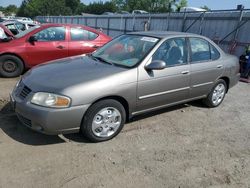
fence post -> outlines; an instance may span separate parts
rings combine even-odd
[[[237,39],[239,31],[239,27],[243,18],[243,12],[244,14],[243,9],[241,9],[240,12],[238,22],[236,26],[237,29],[236,29],[233,40],[235,41]]]
[[[88,22],[87,21],[87,17],[84,17],[84,25],[86,25],[87,27]]]
[[[185,29],[185,24],[187,16],[186,15],[186,9],[184,12],[183,18],[182,31],[183,33]]]
[[[108,17],[108,18],[107,22],[108,20],[107,27],[107,35],[109,35],[110,22],[110,17]]]
[[[127,28],[127,17],[125,17],[124,30],[124,34],[126,34]]]
[[[97,29],[97,17],[95,17],[95,29]]]
[[[204,15],[203,13],[200,23],[199,30],[199,34],[202,35],[203,33],[203,25],[206,11],[205,13],[204,11]]]
[[[133,22],[132,31],[135,31],[135,13],[133,17]]]
[[[170,13],[169,11],[167,18],[167,32],[169,29],[169,23],[170,17]]]

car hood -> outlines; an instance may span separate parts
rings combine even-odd
[[[124,68],[96,61],[89,57],[84,55],[78,56],[67,58],[62,59],[39,65],[35,67],[30,70],[23,76],[22,80],[25,85],[29,87],[32,91],[36,92],[41,91],[57,93],[63,93],[63,91],[73,87],[76,87],[80,85],[92,83],[98,80],[104,80],[117,74],[124,72],[129,71],[129,69]]]

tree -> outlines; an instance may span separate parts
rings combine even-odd
[[[188,3],[187,0],[181,0],[180,2],[175,4],[176,10],[178,12],[179,12],[181,8],[186,7],[187,7]]]
[[[40,15],[44,16],[53,15],[71,15],[80,14],[83,10],[84,6],[85,5],[80,2],[80,0],[23,0],[17,15],[19,16],[34,17]]]
[[[75,14],[81,15],[84,11],[86,7],[87,6],[82,3],[80,3],[76,10],[76,13]]]
[[[88,6],[85,7],[84,11],[85,13],[96,14],[103,14],[105,12],[116,12],[116,7],[114,3],[112,2],[105,2],[105,3],[101,1],[97,2],[90,3]]]
[[[73,14],[78,14],[77,10],[78,10],[79,5],[81,4],[80,0],[65,0],[65,4],[67,8],[68,6],[71,10]]]
[[[117,11],[126,10],[128,10],[128,0],[112,0],[111,2],[113,3],[116,8]]]
[[[10,5],[6,7],[4,7],[0,6],[0,11],[1,11],[5,14],[3,15],[10,16],[13,14],[16,14],[18,10],[17,6],[15,5]]]
[[[135,9],[145,10],[149,12],[158,13],[171,12],[172,10],[172,4],[177,0],[128,0],[128,6],[130,11],[137,10]]]

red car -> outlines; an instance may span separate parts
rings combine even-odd
[[[41,63],[61,58],[93,52],[97,48],[103,45],[112,39],[103,33],[97,31],[91,28],[82,25],[64,24],[44,24],[46,25],[35,26],[25,31],[20,33],[14,37],[14,39],[7,42],[0,42],[0,75],[4,77],[15,77],[21,75],[25,68],[30,68]]]

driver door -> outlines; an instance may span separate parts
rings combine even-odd
[[[40,31],[34,35],[37,39],[37,41],[31,42],[27,41],[26,46],[26,54],[30,66],[34,66],[38,64],[57,59],[68,57],[68,43],[66,39],[66,28],[61,26],[62,27],[52,27],[46,28]]]
[[[162,106],[176,103],[185,100],[189,98],[190,82],[190,76],[189,72],[190,70],[190,66],[187,60],[187,47],[185,38],[172,38],[174,39],[169,39],[162,43],[160,47],[156,51],[152,57],[147,64],[148,64],[155,60],[160,60],[166,62],[166,68],[162,70],[154,70],[148,71],[142,66],[139,67],[138,85],[137,102],[137,112],[142,112],[149,109],[153,109]]]

